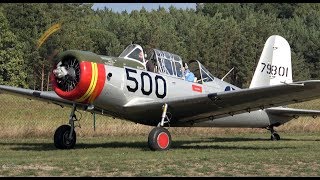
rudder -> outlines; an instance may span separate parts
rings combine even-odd
[[[281,84],[282,83],[292,83],[292,73],[291,56],[291,52],[289,43],[282,37],[278,35],[271,35],[267,40],[265,44],[256,69],[252,80],[249,88]]]

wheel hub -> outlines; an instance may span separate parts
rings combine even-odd
[[[160,148],[164,149],[168,147],[169,143],[169,139],[168,135],[164,132],[162,132],[158,135],[157,140],[158,144]]]

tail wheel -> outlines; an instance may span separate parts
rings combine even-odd
[[[168,150],[170,148],[171,144],[171,136],[168,130],[162,127],[156,127],[149,133],[148,140],[148,145],[151,150],[156,151]]]
[[[54,144],[56,148],[61,149],[70,149],[74,148],[74,147],[76,143],[76,134],[74,130],[73,133],[73,134],[71,139],[70,140],[69,135],[71,131],[71,126],[67,125],[62,125],[55,131],[54,138]]]
[[[280,140],[280,136],[276,133],[275,133],[271,135],[271,140],[276,141]]]

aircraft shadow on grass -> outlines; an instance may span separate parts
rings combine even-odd
[[[204,138],[197,140],[176,140],[172,145],[172,150],[185,149],[220,149],[231,150],[235,149],[256,150],[283,149],[295,149],[296,147],[289,146],[285,145],[276,147],[270,145],[270,147],[262,146],[258,146],[254,144],[250,145],[242,146],[244,145],[239,146],[235,145],[226,145],[216,144],[214,143],[227,142],[247,142],[252,141],[259,142],[257,141],[266,142],[270,142],[270,139],[256,138],[233,138],[216,137],[212,138]],[[143,140],[136,142],[118,142],[112,141],[114,142],[98,143],[79,143],[76,149],[84,149],[105,148],[113,149],[122,148],[139,148],[145,151],[149,151],[147,144]],[[19,143],[20,142],[11,143],[1,142],[0,146],[18,146],[9,149],[19,151],[25,150],[36,151],[51,151],[53,150],[58,151],[62,151],[57,149],[56,149],[52,143],[27,143],[29,142]],[[320,139],[297,139],[291,138],[285,139],[285,138],[280,141],[320,141]]]

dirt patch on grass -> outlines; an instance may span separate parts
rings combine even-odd
[[[8,171],[10,172],[9,176],[14,176],[23,174],[27,174],[28,171],[33,170],[36,172],[34,176],[48,176],[52,175],[51,171],[58,170],[62,171],[62,169],[58,167],[48,166],[50,165],[36,164],[32,164],[28,165],[2,165],[1,168],[2,171]]]

